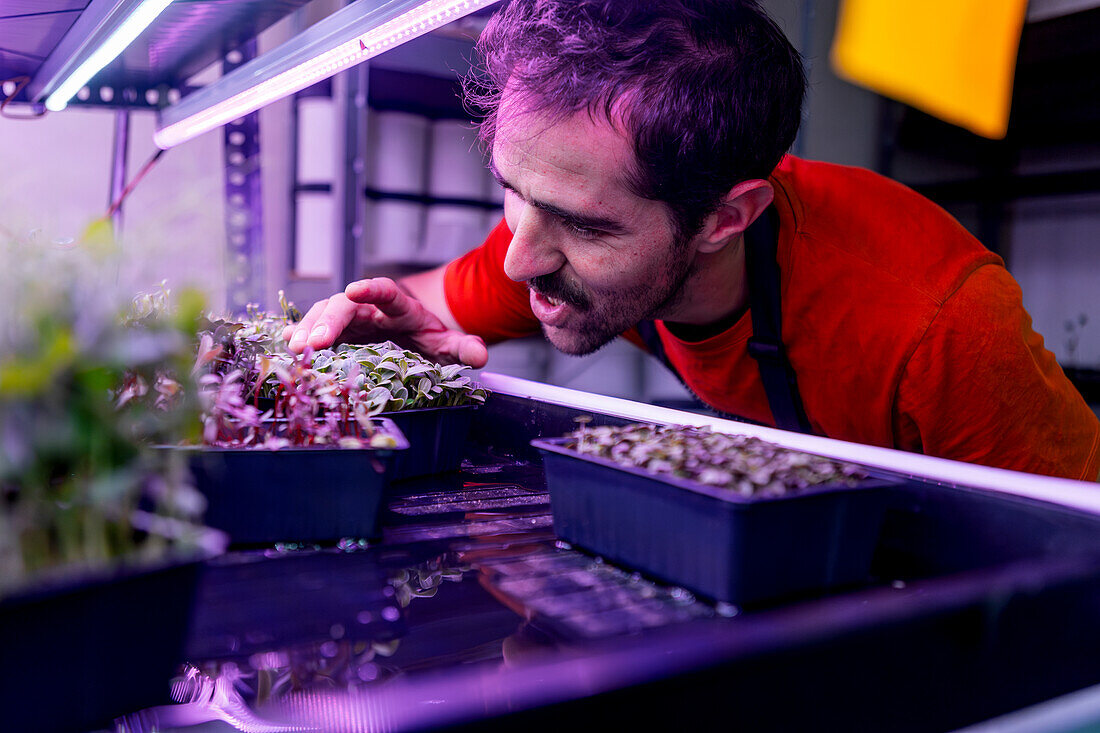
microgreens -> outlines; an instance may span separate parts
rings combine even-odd
[[[218,446],[279,448],[288,445],[336,445],[350,447],[364,444],[389,446],[390,436],[374,436],[370,418],[380,413],[428,407],[443,407],[483,403],[487,394],[462,373],[470,368],[462,365],[438,365],[390,342],[370,345],[348,345],[295,355],[287,353],[281,336],[283,328],[301,315],[279,292],[283,315],[270,314],[250,306],[245,320],[208,319],[200,335],[194,371],[199,374],[203,392],[205,442]]]
[[[475,384],[462,373],[471,368],[460,364],[440,365],[425,359],[417,353],[403,349],[390,341],[369,345],[355,345],[343,344],[333,349],[320,350],[314,355],[313,368],[320,372],[334,375],[339,381],[348,383],[366,394],[365,400],[372,414],[429,407],[443,407],[484,403],[487,392]]]
[[[585,425],[571,433],[569,446],[581,454],[603,457],[625,466],[638,467],[657,474],[689,479],[701,484],[728,489],[746,497],[769,497],[785,495],[792,491],[818,485],[831,484],[851,485],[866,477],[864,470],[858,466],[784,448],[753,437],[712,432],[709,428],[634,424],[620,427]]]

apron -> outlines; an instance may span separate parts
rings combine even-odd
[[[746,266],[750,291],[749,295],[753,334],[748,343],[748,352],[757,362],[771,411],[779,428],[809,434],[813,434],[798,391],[796,376],[783,345],[780,300],[780,273],[777,261],[778,233],[778,214],[772,205],[745,232]],[[637,324],[637,331],[650,351],[683,382],[683,378],[669,361],[654,322],[650,320]],[[752,422],[731,414],[733,419],[745,422]]]

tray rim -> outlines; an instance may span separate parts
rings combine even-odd
[[[483,406],[481,403],[471,403],[460,405],[432,406],[402,410],[385,411],[377,414],[376,417],[382,419],[392,419],[391,416],[438,411],[456,411],[469,409],[475,410]]]
[[[533,439],[530,443],[536,449],[568,458],[576,459],[600,466],[625,472],[632,475],[655,481],[729,504],[746,506],[786,502],[832,493],[870,491],[897,485],[900,481],[872,475],[851,486],[835,483],[812,486],[784,496],[745,497],[730,490],[706,485],[689,479],[663,474],[658,474],[639,467],[624,465],[603,457],[583,454],[566,447],[565,443],[574,439],[567,437]]]

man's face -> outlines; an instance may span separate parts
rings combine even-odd
[[[510,279],[528,283],[532,311],[541,323],[547,338],[561,351],[576,355],[591,353],[643,319],[673,317],[690,274],[694,251],[690,242],[677,241],[664,204],[635,196],[623,181],[634,160],[631,142],[609,123],[591,118],[585,111],[552,125],[537,115],[514,113],[501,105],[492,153],[494,174],[506,190],[505,217],[513,237],[503,266]]]

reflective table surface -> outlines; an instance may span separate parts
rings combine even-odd
[[[1100,554],[1097,518],[982,492],[904,481],[888,514],[871,578],[858,587],[743,608],[696,597],[684,589],[652,581],[556,539],[541,462],[525,445],[533,436],[562,434],[582,410],[496,396],[479,414],[461,471],[391,485],[380,540],[345,539],[333,546],[284,544],[235,551],[205,563],[200,576],[184,658],[164,703],[117,719],[118,730],[240,731],[490,729],[600,724],[651,728],[733,724],[753,730],[830,729],[945,730],[967,725],[1100,682]]]

